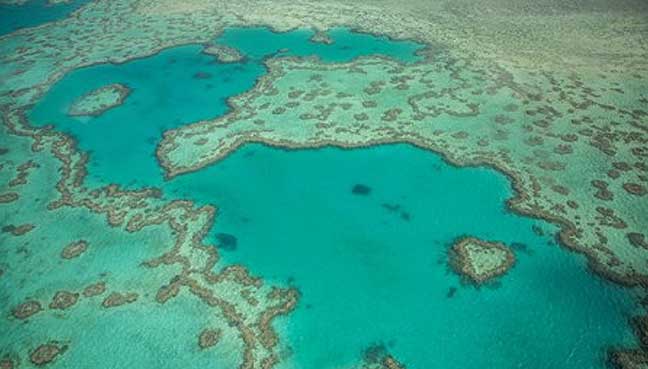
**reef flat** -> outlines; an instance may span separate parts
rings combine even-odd
[[[0,147],[0,205],[3,216],[0,267],[4,338],[0,346],[1,366],[124,366],[132,360],[149,365],[180,366],[190,361],[204,368],[217,356],[224,367],[269,368],[290,360],[273,326],[296,308],[299,292],[290,286],[278,287],[249,273],[245,266],[218,264],[220,248],[205,239],[217,214],[214,206],[170,199],[168,194],[153,188],[126,190],[123,183],[88,184],[91,158],[72,137],[50,125],[32,126],[27,113],[66,75],[81,68],[106,63],[118,64],[147,57],[182,44],[207,45],[229,27],[261,25],[280,31],[311,28],[313,43],[335,46],[332,30],[339,26],[427,45],[414,63],[405,63],[377,53],[332,63],[299,55],[262,55],[267,72],[252,89],[228,100],[231,111],[168,127],[156,155],[170,183],[206,170],[249,141],[287,148],[361,147],[387,143],[410,143],[441,154],[456,166],[485,165],[506,174],[513,182],[517,196],[508,203],[518,213],[548,220],[560,226],[560,244],[587,256],[592,270],[643,295],[648,277],[647,217],[648,211],[647,123],[646,3],[639,1],[593,1],[585,11],[576,5],[550,2],[485,1],[478,10],[468,1],[353,2],[269,1],[257,2],[113,0],[89,2],[80,9],[35,23],[14,25],[0,37],[0,109],[2,120]],[[596,353],[629,368],[646,364],[645,344],[633,350],[621,339],[611,355]],[[381,359],[349,365],[398,367],[394,358],[383,355]],[[100,342],[111,342],[119,354],[107,361]],[[411,216],[398,205],[385,204],[404,219]],[[98,323],[88,334],[72,328]],[[567,367],[570,362],[548,362],[546,367]],[[404,364],[416,361],[416,357],[405,355]],[[22,1],[3,1],[21,7]]]
[[[483,283],[495,277],[505,273],[512,267],[515,262],[515,257],[513,253],[509,248],[502,244],[483,241],[472,237],[466,237],[456,242],[452,248],[452,263],[456,270],[469,278],[474,282],[478,284]]]
[[[96,116],[101,114],[110,109],[122,104],[130,92],[129,88],[121,84],[112,84],[91,91],[77,99],[70,107],[68,114],[74,116]]]

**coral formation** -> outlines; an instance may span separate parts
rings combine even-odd
[[[472,237],[466,237],[457,241],[451,248],[451,263],[457,272],[467,277],[475,283],[481,284],[507,272],[515,264],[515,257],[512,251],[506,246],[500,243],[490,242],[483,241]]]
[[[11,149],[0,149],[2,228],[2,277],[20,282],[20,288],[11,291],[2,309],[7,317],[2,330],[15,338],[0,350],[2,368],[18,367],[18,356],[40,366],[51,362],[83,339],[71,329],[63,344],[38,332],[42,345],[34,348],[25,326],[35,332],[55,314],[66,314],[65,328],[83,320],[77,309],[104,320],[121,309],[179,304],[205,318],[201,326],[222,326],[222,344],[241,349],[239,368],[271,368],[280,358],[272,320],[293,310],[298,298],[297,290],[273,288],[238,265],[215,270],[219,250],[202,242],[215,217],[215,208],[184,201],[165,201],[156,189],[129,191],[112,184],[98,189],[85,187],[87,154],[80,151],[72,138],[54,130],[29,126],[26,111],[69,71],[94,64],[117,63],[148,56],[171,46],[193,43],[207,44],[227,26],[265,24],[278,31],[301,27],[319,29],[312,41],[329,42],[323,31],[340,24],[401,39],[417,40],[431,46],[423,52],[426,62],[407,65],[376,56],[338,65],[289,58],[267,59],[268,72],[252,91],[229,100],[233,110],[221,118],[196,123],[165,133],[157,155],[170,178],[197,169],[221,159],[246,142],[254,141],[294,148],[330,145],[355,147],[392,142],[409,142],[440,153],[457,165],[489,165],[509,175],[519,196],[508,203],[517,212],[550,220],[562,226],[561,243],[587,255],[594,270],[624,285],[645,285],[648,280],[645,214],[648,210],[646,128],[648,101],[646,82],[645,12],[630,2],[618,3],[616,12],[580,12],[575,4],[559,4],[557,10],[543,2],[487,1],[483,8],[498,10],[478,13],[469,2],[386,1],[383,9],[370,2],[274,1],[272,13],[252,2],[116,0],[91,2],[68,18],[31,29],[23,29],[0,38],[0,108],[2,145]],[[90,92],[70,108],[71,115],[98,115],[123,102],[129,92],[126,86],[115,84]],[[611,359],[623,367],[646,365],[645,351],[620,350]],[[238,51],[210,45],[204,50],[226,63],[242,59]],[[91,231],[88,235],[47,232],[48,227],[73,229],[81,218]],[[368,366],[391,369],[401,367],[392,357],[383,355]],[[117,272],[103,270],[100,260],[110,260],[119,254],[121,269]],[[44,288],[34,274],[46,272],[50,281]],[[78,275],[77,281],[61,285],[64,275]],[[306,86],[296,90],[294,80],[307,81]],[[2,4],[23,4],[24,0],[2,0]],[[185,337],[195,345],[195,329]],[[558,10],[564,17],[543,17]],[[159,309],[172,318],[178,311]]]
[[[106,111],[122,104],[128,96],[131,90],[126,86],[121,84],[112,84],[91,91],[77,99],[69,108],[68,114],[72,116],[97,116],[102,114]]]

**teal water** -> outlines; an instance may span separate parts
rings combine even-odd
[[[201,119],[215,117],[228,111],[224,98],[249,89],[264,71],[261,59],[287,47],[286,55],[317,55],[327,62],[345,61],[361,55],[379,52],[406,62],[415,61],[416,46],[405,52],[400,43],[342,30],[334,39],[344,39],[347,47],[309,43],[310,31],[276,34],[264,29],[229,29],[218,42],[239,48],[248,58],[245,63],[217,64],[196,45],[173,48],[154,56],[120,65],[95,66],[73,72],[56,85],[34,109],[30,117],[35,125],[50,123],[76,137],[82,150],[91,152],[89,173],[93,184],[118,183],[132,187],[151,185],[161,187],[167,198],[187,198],[202,204],[216,204],[220,211],[209,241],[229,241],[222,254],[226,263],[240,263],[272,283],[298,287],[302,295],[297,310],[277,323],[283,343],[281,368],[330,369],[356,364],[367,347],[381,342],[410,369],[453,368],[604,368],[606,348],[636,343],[627,323],[636,303],[627,291],[590,274],[583,258],[553,244],[554,226],[513,214],[503,205],[512,194],[507,178],[486,168],[456,168],[445,163],[438,155],[406,145],[391,145],[355,150],[327,149],[286,151],[257,144],[245,146],[217,164],[164,183],[153,152],[164,130]],[[517,264],[506,276],[480,289],[465,285],[447,267],[447,250],[453,239],[466,234],[516,245]],[[115,82],[125,83],[134,89],[125,104],[95,118],[69,118],[64,113],[75,98],[96,87]],[[359,183],[372,189],[367,195],[354,194],[351,189]],[[548,234],[542,237],[531,231],[535,224]],[[194,78],[197,72],[209,73],[211,78]]]
[[[226,30],[216,42],[239,49],[248,57],[242,63],[218,64],[212,56],[201,53],[202,47],[198,45],[175,47],[151,57],[117,65],[107,64],[76,70],[59,82],[35,108],[30,114],[30,121],[37,126],[52,123],[59,129],[76,137],[81,148],[92,153],[90,168],[91,178],[106,179],[132,188],[161,185],[162,175],[153,155],[164,131],[189,123],[222,115],[227,111],[226,98],[243,92],[252,88],[257,79],[266,73],[262,59],[283,50],[282,56],[319,56],[323,62],[338,62],[349,61],[360,56],[378,53],[407,63],[421,60],[415,53],[422,47],[418,44],[404,41],[394,42],[341,28],[333,30],[330,34],[341,40],[332,45],[309,42],[314,31],[298,30],[286,33],[275,33],[266,28],[238,28]],[[68,106],[78,97],[94,89],[116,82],[128,85],[132,92],[121,108],[110,110],[96,118],[67,117]],[[115,155],[123,159],[115,161]]]
[[[324,369],[337,368],[357,362],[366,346],[381,342],[389,346],[390,351],[411,369],[452,368],[604,368],[607,345],[635,342],[626,323],[635,303],[624,290],[588,273],[584,258],[561,248],[551,241],[555,228],[545,223],[518,216],[505,209],[505,200],[513,195],[507,178],[486,168],[458,168],[448,165],[437,155],[406,145],[392,145],[356,150],[328,149],[296,151],[284,151],[257,144],[247,145],[223,161],[200,172],[177,178],[164,187],[173,196],[219,204],[219,214],[213,232],[231,234],[237,238],[236,250],[222,253],[228,263],[241,263],[268,280],[299,287],[302,297],[296,311],[282,322],[281,329],[291,347],[283,368]],[[447,250],[453,240],[464,234],[521,245],[516,252],[518,262],[511,272],[493,284],[479,289],[462,285],[459,277],[447,269]],[[353,195],[352,187],[360,183],[372,188],[368,196]],[[548,236],[539,237],[531,230],[534,224],[544,229]],[[447,297],[453,287],[457,289],[453,297]]]
[[[380,37],[368,34],[352,32],[347,28],[340,27],[332,29],[327,33],[334,43],[330,45],[308,41],[313,36],[314,31],[307,29],[300,29],[285,33],[270,32],[267,28],[258,27],[227,29],[216,42],[236,48],[249,58],[258,59],[271,55],[278,56],[315,56],[325,62],[347,62],[358,56],[381,55],[393,58],[408,63],[422,60],[422,57],[416,54],[422,45],[413,42],[403,41],[392,41],[385,37]]]
[[[0,36],[17,30],[22,28],[31,27],[62,19],[66,17],[75,10],[88,3],[93,0],[76,0],[61,4],[52,5],[48,5],[47,0],[31,0],[22,5],[0,5]]]

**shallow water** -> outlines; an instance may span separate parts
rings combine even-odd
[[[68,75],[52,89],[30,114],[30,120],[34,125],[55,124],[57,128],[76,137],[82,150],[91,151],[90,177],[134,187],[161,185],[162,178],[154,154],[164,131],[189,123],[222,115],[228,110],[226,99],[250,89],[266,71],[262,59],[283,50],[282,56],[319,56],[323,62],[342,62],[377,52],[403,62],[414,62],[421,59],[414,53],[422,47],[412,42],[394,42],[341,28],[331,32],[342,42],[331,45],[310,42],[313,31],[299,30],[286,33],[275,33],[266,28],[227,29],[216,42],[238,48],[245,53],[247,59],[241,63],[221,64],[212,56],[201,53],[202,47],[197,45],[175,47],[151,57],[117,65],[107,64],[77,70]],[[110,110],[98,117],[68,117],[67,112],[70,104],[78,97],[92,90],[113,83],[123,83],[133,91],[120,108]],[[118,155],[122,160],[113,160]]]
[[[61,4],[52,5],[48,5],[47,0],[31,0],[22,5],[0,5],[0,36],[17,30],[23,28],[36,26],[65,18],[71,13],[82,6],[90,2],[92,0],[76,0]]]
[[[298,286],[302,294],[297,310],[282,321],[281,330],[290,348],[284,368],[336,368],[359,361],[363,350],[375,343],[382,343],[409,368],[514,368],[603,368],[607,345],[634,342],[626,321],[633,309],[633,301],[624,290],[588,273],[583,257],[566,251],[551,241],[555,227],[510,213],[503,202],[513,195],[507,178],[486,168],[458,168],[448,165],[437,155],[406,145],[392,145],[356,150],[328,149],[297,151],[284,151],[257,144],[246,146],[223,161],[196,174],[178,177],[165,188],[176,196],[219,204],[219,214],[214,231],[233,235],[238,239],[236,251],[223,252],[226,262],[243,264],[267,280]],[[518,245],[516,266],[497,282],[478,289],[464,284],[447,266],[447,250],[454,239],[466,234]],[[368,195],[352,194],[352,187],[361,183],[372,189]],[[533,224],[543,228],[547,236],[537,236],[532,230]]]
[[[248,58],[246,62],[220,65],[194,45],[174,48],[154,56],[120,65],[101,65],[75,71],[58,83],[32,111],[30,118],[36,126],[51,123],[76,137],[82,150],[91,152],[89,172],[91,185],[117,183],[135,188],[147,185],[160,186],[167,198],[187,198],[201,204],[216,204],[220,211],[210,238],[215,243],[223,233],[236,238],[222,254],[226,263],[241,263],[270,283],[296,286],[302,294],[297,310],[278,322],[283,346],[282,368],[329,369],[357,363],[364,349],[379,342],[410,368],[604,368],[605,350],[611,345],[630,345],[635,342],[627,322],[635,303],[627,291],[593,276],[586,268],[584,258],[558,247],[552,240],[556,227],[513,214],[505,208],[505,200],[513,195],[506,177],[486,168],[456,168],[445,163],[438,155],[406,145],[391,145],[355,150],[333,149],[285,151],[257,144],[245,146],[219,163],[164,183],[153,152],[164,130],[198,120],[217,117],[228,111],[224,99],[249,89],[265,71],[261,59],[287,47],[285,55],[305,56],[315,54],[327,62],[346,61],[361,55],[380,53],[405,62],[417,61],[415,44],[394,42],[340,29],[331,34],[338,43],[331,45],[309,43],[309,30],[278,34],[259,28],[228,30],[218,42],[239,48]],[[464,284],[447,266],[447,249],[454,239],[466,234],[516,245],[517,265],[505,276],[479,289]],[[123,105],[95,118],[70,118],[65,112],[74,99],[95,88],[118,81],[134,90]],[[366,195],[354,194],[352,188],[360,183],[371,189]],[[534,234],[532,225],[542,228],[546,235]],[[208,73],[212,78],[195,78],[198,72]]]

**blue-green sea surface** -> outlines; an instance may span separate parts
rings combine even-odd
[[[301,30],[278,34],[266,28],[236,28],[227,30],[215,42],[240,49],[247,58],[240,63],[220,64],[212,56],[201,53],[202,46],[192,45],[171,48],[151,57],[117,65],[105,64],[77,70],[68,75],[54,87],[30,114],[30,121],[37,126],[53,123],[59,129],[76,137],[81,149],[91,152],[90,179],[99,178],[122,184],[130,188],[161,185],[162,175],[154,156],[156,147],[166,130],[200,120],[218,117],[229,110],[225,99],[251,89],[259,77],[266,73],[262,59],[281,51],[283,56],[318,56],[323,62],[347,62],[364,55],[380,54],[404,62],[413,62],[421,60],[416,53],[423,46],[409,41],[393,41],[351,31],[344,27],[330,31],[336,42],[332,45],[310,42],[313,31]],[[69,107],[75,99],[92,90],[113,83],[123,83],[133,91],[120,108],[110,110],[98,117],[71,117],[67,115]]]
[[[291,353],[280,368],[337,369],[360,360],[363,349],[381,342],[411,369],[452,368],[604,368],[608,345],[629,345],[635,342],[627,323],[635,303],[625,290],[589,273],[584,258],[553,243],[554,226],[510,213],[504,202],[513,195],[507,177],[487,168],[456,168],[444,162],[440,156],[405,144],[350,150],[332,148],[315,150],[285,151],[258,144],[243,147],[223,161],[200,172],[175,179],[164,188],[174,196],[219,204],[219,214],[213,231],[236,236],[236,250],[222,253],[228,263],[240,263],[267,280],[299,287],[302,294],[297,310],[282,321],[280,328]],[[456,238],[467,234],[515,246],[518,261],[505,277],[479,289],[464,284],[447,266],[447,250]],[[368,195],[353,194],[352,188],[359,183],[372,189]],[[539,237],[531,228],[536,225],[547,234]]]
[[[75,10],[88,3],[93,0],[75,0],[65,3],[51,5],[45,0],[31,0],[21,5],[12,5],[0,4],[0,36],[22,28],[31,27],[62,19],[66,17]]]
[[[282,344],[280,369],[337,369],[357,364],[368,346],[382,344],[410,369],[457,368],[605,368],[606,350],[611,346],[628,346],[636,344],[627,320],[634,313],[635,301],[626,290],[589,273],[583,256],[568,252],[553,242],[554,226],[510,213],[504,202],[513,195],[507,177],[487,168],[456,168],[445,163],[440,156],[408,145],[387,145],[355,150],[330,149],[287,151],[258,144],[248,144],[217,164],[164,183],[153,152],[164,130],[201,119],[216,117],[228,111],[224,98],[248,90],[265,71],[260,59],[283,48],[286,55],[316,55],[330,63],[378,52],[405,62],[415,61],[417,46],[404,53],[402,44],[341,29],[331,33],[350,47],[309,43],[310,31],[276,34],[262,28],[229,30],[217,41],[240,49],[249,58],[244,63],[218,64],[196,46],[177,47],[148,58],[119,65],[94,66],[71,73],[55,86],[30,115],[35,125],[51,124],[77,138],[81,149],[91,152],[89,173],[92,185],[116,183],[133,187],[152,185],[160,187],[167,198],[184,198],[220,208],[209,242],[230,241],[221,250],[225,264],[240,263],[270,283],[295,286],[302,294],[296,310],[276,323]],[[514,245],[518,263],[507,275],[479,289],[465,284],[447,265],[447,251],[453,241],[464,234]],[[72,118],[65,115],[70,103],[85,92],[115,81],[127,84],[134,90],[124,104],[96,118]],[[362,195],[351,190],[358,184],[370,189]],[[543,237],[531,229],[534,225],[545,231]],[[269,40],[255,44],[249,41],[256,38]],[[194,78],[199,72],[212,78]]]
[[[423,47],[419,44],[407,41],[392,41],[387,38],[351,31],[347,28],[342,27],[331,29],[326,33],[334,41],[332,45],[308,41],[313,36],[314,31],[307,29],[298,29],[290,32],[282,33],[271,32],[267,28],[259,27],[251,27],[249,28],[229,28],[216,40],[217,44],[222,44],[236,48],[246,56],[257,60],[271,55],[278,56],[314,56],[325,62],[347,62],[356,57],[374,55],[380,55],[389,57],[405,63],[410,63],[423,60],[416,52]]]

